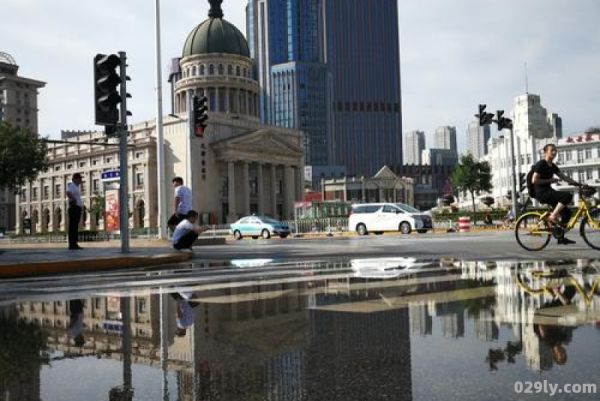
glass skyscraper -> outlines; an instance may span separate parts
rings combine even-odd
[[[257,78],[261,87],[261,117],[265,122],[303,130],[306,136],[306,165],[345,165],[349,174],[373,175],[383,164],[396,165],[402,163],[400,76],[397,0],[250,0],[247,7],[247,25],[250,50],[257,66]]]

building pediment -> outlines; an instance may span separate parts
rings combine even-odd
[[[304,150],[298,144],[298,139],[284,133],[280,133],[266,129],[262,129],[234,137],[224,139],[212,144],[213,149],[218,158],[233,160],[238,159],[252,161],[267,161],[275,159],[282,161],[298,161],[304,157]]]
[[[373,177],[374,179],[383,180],[397,180],[399,177],[386,165],[384,165]]]

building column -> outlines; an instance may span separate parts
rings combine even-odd
[[[301,166],[296,166],[294,167],[295,179],[295,193],[294,200],[297,201],[302,201],[303,199],[304,178],[303,175],[303,167]]]
[[[258,214],[263,215],[265,214],[264,195],[263,169],[263,164],[259,162],[257,165],[257,202]]]
[[[283,185],[284,183],[283,210],[283,219],[290,219],[293,211],[294,194],[295,188],[293,171],[291,166],[285,164],[284,168]]]
[[[233,222],[237,220],[236,205],[235,200],[236,202],[235,191],[235,165],[233,161],[228,161],[228,214],[227,218],[228,222]]]
[[[277,216],[277,190],[278,184],[276,178],[276,168],[275,164],[271,164],[270,168],[271,184],[271,198],[270,196],[271,204],[272,216],[276,218]]]
[[[249,170],[249,162],[243,162],[243,169],[242,180],[243,198],[243,215],[247,215],[250,214],[250,193]]]

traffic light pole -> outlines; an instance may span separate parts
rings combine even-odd
[[[510,142],[511,152],[510,150],[511,158],[512,188],[511,195],[512,207],[513,215],[516,221],[517,215],[517,185],[516,180],[517,182],[516,167],[514,139],[514,133],[513,128],[511,123],[510,130]]]
[[[191,160],[192,146],[192,139],[194,136],[194,99],[194,94],[192,90],[188,90],[188,132],[186,140],[186,177],[187,185],[190,189],[192,193],[192,203],[194,199],[193,184],[193,169]]]
[[[129,226],[128,222],[129,218],[128,213],[128,154],[127,144],[128,136],[127,113],[127,98],[126,83],[127,79],[126,68],[126,52],[119,52],[120,62],[120,76],[122,81],[120,87],[121,102],[120,105],[120,116],[119,133],[120,141],[119,145],[120,175],[120,187],[119,196],[121,251],[123,253],[129,253]]]

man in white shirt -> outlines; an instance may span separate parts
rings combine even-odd
[[[192,209],[192,194],[190,188],[184,185],[183,184],[183,179],[180,177],[175,177],[172,181],[174,188],[174,195],[175,199],[174,208],[174,214],[169,218],[168,225],[173,231],[177,225],[186,217],[188,212]]]
[[[200,233],[206,231],[206,229],[195,224],[199,215],[195,210],[190,210],[187,215],[176,227],[173,233],[172,239],[173,247],[178,250],[188,249],[191,250],[192,245]]]
[[[67,186],[68,210],[69,221],[68,228],[68,234],[69,250],[75,250],[82,249],[78,244],[78,228],[82,212],[83,204],[79,187],[82,182],[82,177],[80,173],[73,173],[72,180]]]

